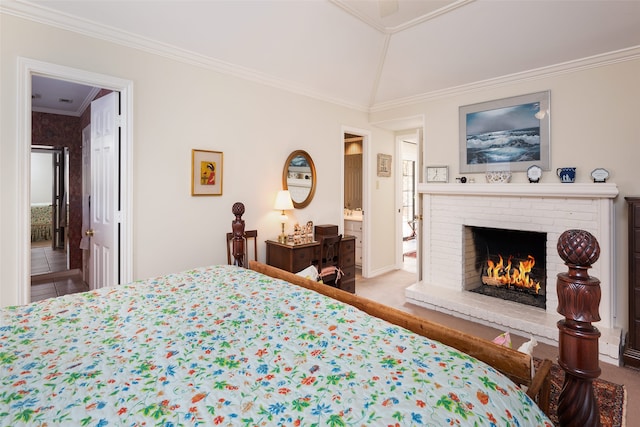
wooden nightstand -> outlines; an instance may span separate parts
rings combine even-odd
[[[317,263],[320,256],[320,241],[310,243],[294,245],[283,244],[273,240],[266,240],[266,264],[294,273],[301,271],[313,263]],[[348,292],[355,293],[355,238],[352,236],[343,236],[340,247],[341,267],[344,274],[339,283],[339,288]]]

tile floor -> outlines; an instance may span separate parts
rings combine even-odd
[[[31,302],[73,293],[88,291],[89,289],[88,285],[82,280],[82,276],[80,270],[68,270],[67,265],[66,254],[64,250],[53,250],[51,247],[51,242],[40,242],[32,245],[31,254]]]
[[[32,242],[31,251],[31,274],[34,275],[56,272],[67,270],[66,252],[63,250],[54,250],[51,246],[51,241]]]

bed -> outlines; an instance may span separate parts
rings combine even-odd
[[[33,242],[51,240],[52,238],[52,205],[50,204],[35,203],[31,205],[31,241]]]
[[[353,306],[301,286],[322,286],[297,276],[290,283],[255,270],[278,275],[285,272],[252,261],[252,270],[234,266],[211,266],[122,285],[0,310],[0,424],[7,425],[334,425],[475,425],[552,426],[551,422],[525,391],[496,369],[456,349],[369,314]],[[344,291],[326,287],[340,297]]]

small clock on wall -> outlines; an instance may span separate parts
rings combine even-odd
[[[428,183],[443,182],[445,183],[448,182],[448,166],[428,166],[426,169],[426,175],[427,175],[426,179]]]

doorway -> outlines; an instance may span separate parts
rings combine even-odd
[[[19,160],[18,164],[20,180],[17,184],[20,194],[20,202],[18,208],[18,214],[25,222],[24,226],[18,225],[22,236],[17,242],[19,261],[16,266],[16,304],[25,304],[31,301],[31,283],[30,240],[28,223],[30,216],[30,183],[31,161],[32,123],[31,117],[32,76],[42,76],[63,81],[104,88],[120,93],[119,114],[121,125],[121,138],[119,147],[120,161],[114,175],[119,177],[119,209],[117,213],[119,234],[118,249],[119,271],[116,284],[132,281],[132,233],[130,221],[132,210],[131,188],[132,166],[131,162],[132,150],[132,81],[24,58],[18,58],[18,89],[19,93],[17,110],[19,126],[18,148]],[[81,138],[80,131],[77,136]]]
[[[413,118],[386,123],[387,126],[398,126],[395,130],[395,166],[399,173],[395,175],[396,201],[396,267],[416,275],[416,282],[422,281],[422,244],[424,237],[422,215],[423,210],[421,194],[417,190],[422,178],[424,151],[423,134],[424,118],[420,116]],[[408,124],[414,124],[412,128],[404,128]]]
[[[369,145],[370,135],[369,131],[354,128],[342,127],[342,136],[343,153],[342,158],[342,180],[343,184],[341,202],[342,220],[342,227],[344,234],[353,235],[356,239],[356,261],[356,279],[360,276],[365,278],[370,276],[368,255],[370,248],[369,229],[370,223],[367,219],[367,213],[369,209],[370,198],[369,191],[368,172]]]
[[[419,207],[417,201],[418,197],[417,192],[417,185],[418,181],[417,176],[419,159],[418,142],[415,135],[405,137],[399,137],[397,143],[399,150],[400,172],[399,176],[401,188],[400,191],[400,213],[402,248],[402,269],[412,273],[417,273],[419,219]]]
[[[69,270],[68,235],[67,231],[68,219],[68,209],[67,196],[69,192],[68,184],[69,172],[68,166],[69,154],[68,147],[58,148],[43,146],[32,146],[31,153],[31,272],[32,280],[37,276],[61,272]]]
[[[364,215],[363,212],[363,137],[358,135],[344,133],[344,232],[355,237],[355,261],[356,269],[362,269],[362,244],[363,240],[362,235]]]

